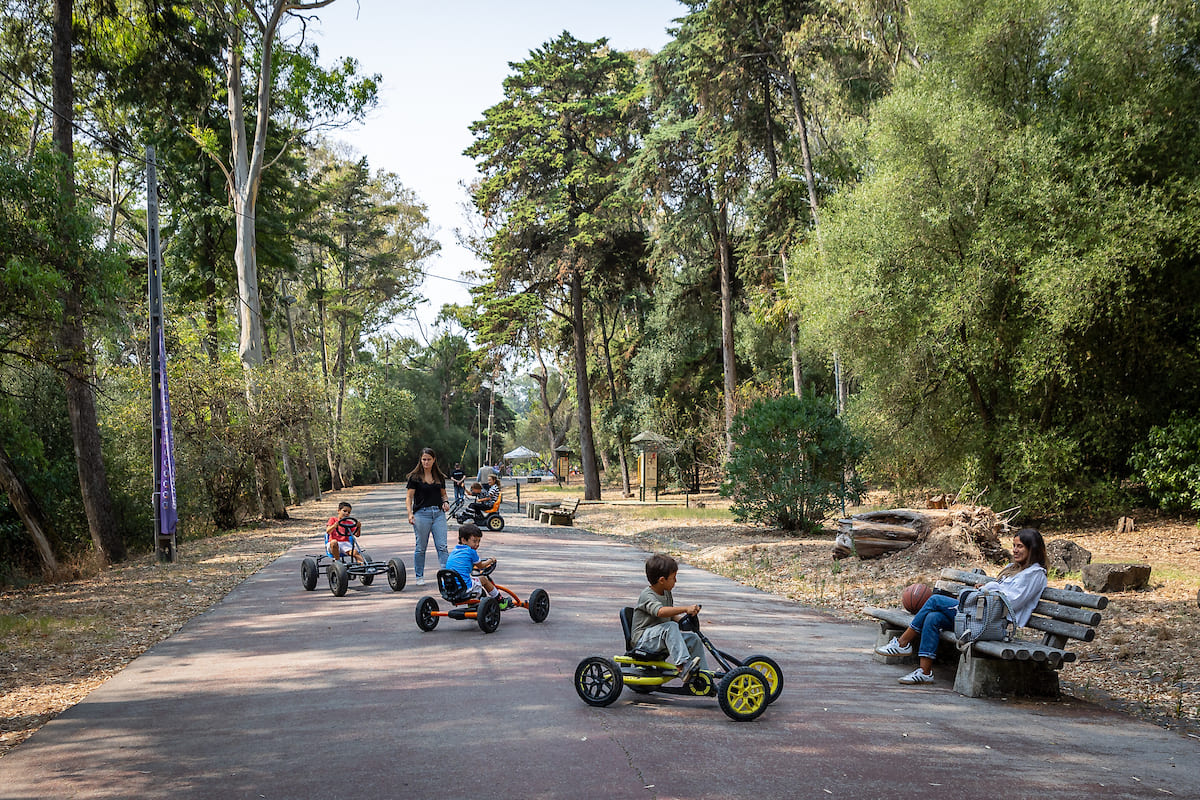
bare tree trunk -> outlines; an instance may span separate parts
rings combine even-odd
[[[279,445],[279,454],[283,465],[290,502],[293,505],[299,505],[301,501],[301,497],[297,485],[287,443],[285,442]]]
[[[617,389],[612,362],[610,343],[611,337],[607,330],[602,306],[598,305],[598,311],[600,315],[601,333],[605,363],[610,390],[610,402],[615,405],[617,401]],[[624,427],[620,427],[617,432],[617,449],[622,476],[622,492],[624,497],[632,496],[629,468],[626,451],[628,432]],[[605,472],[608,473],[608,466],[605,462]],[[614,320],[614,336],[617,321]]]
[[[63,294],[63,310],[58,340],[59,354],[65,379],[65,391],[82,497],[92,540],[98,554],[106,562],[121,561],[125,556],[125,547],[116,530],[109,487],[107,481],[97,417],[90,379],[90,362],[83,323],[83,299],[86,287],[81,272],[83,265],[64,264],[69,283]],[[69,204],[74,205],[73,154],[73,0],[54,0],[52,59],[54,119],[52,125],[53,140],[57,149],[66,157],[61,189]],[[64,239],[74,234],[64,230],[60,234]]]
[[[5,449],[0,444],[0,487],[7,495],[10,503],[24,524],[37,549],[42,562],[43,572],[47,578],[58,574],[59,568],[48,534],[48,524],[36,500],[16,471]]]
[[[734,346],[734,328],[732,286],[732,254],[728,234],[728,210],[726,201],[722,198],[719,202],[717,223],[718,229],[718,238],[717,242],[720,278],[721,301],[722,347],[724,374],[724,422],[726,449],[726,458],[731,457],[733,452],[732,425],[736,409],[735,401],[737,384],[736,364]]]
[[[584,483],[584,500],[598,500],[601,496],[600,482],[597,467],[595,443],[593,438],[590,390],[587,367],[586,334],[584,323],[582,278],[579,269],[575,268],[571,271],[570,284],[570,296],[577,397],[580,444],[580,454]]]

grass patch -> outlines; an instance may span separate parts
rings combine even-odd
[[[98,634],[101,638],[111,637],[114,633],[105,627],[104,617],[92,615],[81,617],[64,618],[41,615],[37,616],[0,614],[0,652],[35,645],[63,652],[70,650],[75,636],[82,632],[89,632],[94,636]]]
[[[621,510],[622,515],[644,519],[651,519],[680,520],[684,519],[697,520],[714,520],[732,522],[734,518],[728,509],[710,508],[698,508],[675,506],[665,506],[643,507],[639,506]]]

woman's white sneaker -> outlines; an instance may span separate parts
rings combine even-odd
[[[876,647],[875,653],[885,656],[904,656],[911,655],[913,651],[912,645],[900,645],[897,637],[893,637],[887,644],[881,647]]]
[[[930,673],[925,673],[919,667],[911,673],[899,679],[898,682],[902,684],[909,685],[927,684],[934,682],[934,676]]]

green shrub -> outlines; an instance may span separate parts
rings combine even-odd
[[[846,478],[865,453],[865,444],[852,433],[837,416],[831,404],[819,398],[784,397],[757,402],[734,419],[732,428],[735,450],[727,468],[721,494],[734,498],[731,510],[736,520],[757,522],[787,530],[812,530],[846,499],[857,500],[863,487],[857,477]]]
[[[1135,448],[1130,460],[1135,479],[1144,482],[1148,493],[1164,510],[1172,511],[1187,510],[1200,510],[1200,420],[1177,413],[1172,415],[1167,425],[1152,427],[1145,441]]]

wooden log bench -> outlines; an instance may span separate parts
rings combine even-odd
[[[560,501],[547,502],[543,501],[532,501],[527,504],[527,517],[534,520],[539,520],[541,511],[550,508],[555,508],[561,505]]]
[[[975,697],[1010,695],[1041,697],[1059,697],[1059,672],[1064,664],[1076,661],[1076,653],[1070,649],[1072,641],[1092,642],[1108,601],[1108,597],[1087,593],[1076,587],[1061,589],[1048,587],[1044,591],[1028,623],[1018,630],[1013,641],[976,642],[967,653],[959,654],[952,629],[943,630],[937,660],[941,663],[957,662],[954,690],[966,696]],[[901,608],[869,608],[865,612],[881,621],[877,646],[882,646],[906,629],[914,616]],[[955,597],[963,590],[992,579],[980,571],[970,572],[949,568],[943,570],[935,588],[940,594]],[[916,645],[912,656],[890,657],[875,654],[875,658],[885,663],[916,663]]]
[[[554,507],[544,508],[540,510],[540,522],[552,525],[573,525],[573,519],[579,504],[579,497],[572,500],[564,502],[559,505]]]

